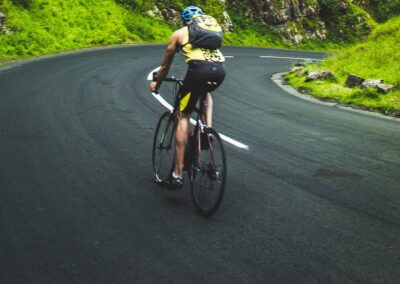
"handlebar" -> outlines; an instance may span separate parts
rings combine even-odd
[[[183,81],[178,78],[172,77],[165,77],[163,81],[170,82],[172,82],[179,83]]]
[[[171,82],[180,83],[183,81],[178,78],[174,77],[165,77],[163,81]],[[158,73],[157,72],[153,72],[153,81],[157,81],[158,75]]]

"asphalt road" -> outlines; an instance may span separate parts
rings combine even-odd
[[[214,126],[226,135],[250,146],[248,151],[226,144],[229,168],[226,194],[221,207],[213,217],[207,219],[199,216],[192,205],[188,187],[176,192],[167,192],[152,181],[151,154],[152,139],[158,117],[165,110],[149,93],[146,80],[148,73],[160,64],[165,48],[158,46],[139,46],[92,51],[53,57],[7,67],[0,72],[0,283],[325,283],[400,283],[400,122],[392,121],[308,102],[286,93],[269,79],[274,73],[286,71],[299,60],[279,57],[303,57],[321,59],[322,53],[250,48],[224,48],[223,53],[232,57],[227,59],[227,79],[215,95]],[[179,54],[170,73],[183,77],[185,65]],[[166,83],[160,92],[166,99],[170,95]]]

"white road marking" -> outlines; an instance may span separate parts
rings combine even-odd
[[[165,107],[172,112],[173,108],[172,105],[171,105],[166,101],[165,101],[163,97],[160,96],[160,95],[153,92],[152,91],[152,95]]]
[[[147,79],[148,81],[152,81],[153,79],[153,73],[158,71],[161,67],[157,67],[157,68],[150,72]]]
[[[249,150],[249,146],[246,145],[227,136],[221,133],[219,133],[222,140],[241,149]],[[152,92],[153,97],[162,105],[171,111],[173,110],[173,106],[171,105],[159,94]],[[153,72],[157,72],[158,71],[160,67],[158,67],[149,73],[147,80],[150,81],[153,79]],[[196,121],[195,120],[191,118],[190,120],[191,124],[195,125]]]
[[[242,149],[249,150],[249,146],[246,145],[231,138],[221,133],[219,133],[222,140],[226,141],[226,142],[231,144],[237,147]]]
[[[318,61],[322,61],[324,60],[310,58],[294,57],[286,57],[270,56],[260,56],[260,58],[266,58],[281,59],[285,59],[302,60],[307,60]]]
[[[223,56],[226,58],[234,58],[234,56]]]

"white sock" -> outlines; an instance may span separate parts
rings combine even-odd
[[[176,175],[174,171],[172,174],[172,176],[175,178],[181,178],[181,176]]]

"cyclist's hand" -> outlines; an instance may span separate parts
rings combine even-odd
[[[157,92],[156,86],[156,82],[151,82],[149,85],[150,90],[154,92]]]

